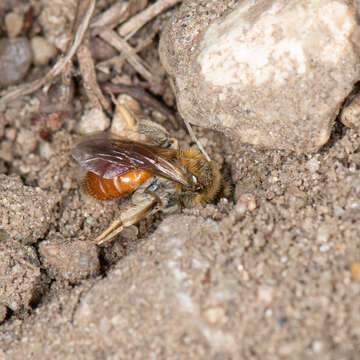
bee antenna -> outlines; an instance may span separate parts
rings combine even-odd
[[[194,141],[196,143],[199,149],[205,157],[207,161],[211,161],[210,157],[208,155],[202,145],[197,138],[194,132],[193,131],[191,126],[189,122],[185,118],[183,119],[189,134],[193,142]]]

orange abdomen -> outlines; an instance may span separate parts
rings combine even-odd
[[[121,197],[127,195],[131,193],[144,182],[153,175],[147,171],[139,170],[133,170],[135,171],[130,171],[122,175],[115,177],[111,179],[106,179],[92,172],[87,172],[87,173],[83,181],[83,188],[84,192],[98,199],[107,200],[113,198]]]

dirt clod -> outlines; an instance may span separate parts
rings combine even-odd
[[[52,213],[54,207],[58,200],[56,197],[38,188],[34,188],[23,185],[20,179],[16,176],[8,177],[4,175],[0,175],[0,213],[1,223],[0,227],[8,233],[10,237],[25,244],[37,243],[38,239],[44,236],[48,229],[53,218]]]
[[[73,241],[65,239],[60,236],[54,236],[40,243],[39,250],[43,264],[48,270],[50,275],[55,278],[61,280],[67,280],[73,283],[77,282],[85,278],[98,275],[99,273],[99,262],[97,249],[95,245],[84,241]]]
[[[42,283],[42,277],[40,269],[40,264],[35,251],[32,247],[23,245],[7,237],[7,240],[2,239],[0,246],[0,272],[1,276],[0,287],[1,308],[5,305],[13,311],[17,312],[30,307],[35,298],[39,296],[38,291]],[[2,308],[2,313],[5,311]]]

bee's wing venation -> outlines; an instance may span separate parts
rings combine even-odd
[[[161,176],[186,186],[190,185],[189,181],[183,171],[176,166],[160,154],[162,149],[155,146],[145,144],[124,139],[112,138],[106,137],[102,135],[91,136],[79,143],[72,152],[72,156],[85,168],[89,171],[93,172],[102,177],[107,178],[112,178],[133,170],[146,170],[156,175]],[[156,150],[159,149],[159,154]]]

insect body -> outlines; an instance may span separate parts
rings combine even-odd
[[[158,176],[174,182],[178,185],[180,192],[180,199],[185,207],[191,207],[200,202],[212,202],[222,188],[222,179],[219,171],[215,164],[206,160],[204,156],[194,149],[180,150],[171,149],[118,138],[105,134],[98,134],[89,137],[77,145],[73,152],[73,156],[82,166],[88,170],[83,182],[84,191],[90,195],[103,200],[127,195],[135,190],[139,185],[152,176]]]
[[[83,181],[82,185],[84,192],[98,199],[103,200],[107,200],[113,198],[121,197],[129,194],[136,190],[141,184],[149,178],[153,176],[150,172],[145,171],[141,170],[133,170],[135,171],[130,171],[125,174],[115,177],[111,179],[107,179],[93,172],[88,171]]]
[[[171,143],[176,147],[177,142],[166,137],[166,144],[159,146],[120,138],[107,134],[95,134],[88,137],[77,145],[73,152],[73,157],[88,171],[83,182],[83,188],[88,194],[100,199],[107,199],[124,196],[136,190],[133,199],[134,206],[123,213],[118,220],[96,239],[96,243],[101,243],[111,238],[125,226],[132,225],[144,217],[161,209],[165,210],[172,207],[174,203],[186,207],[191,207],[201,202],[212,202],[221,193],[228,193],[229,187],[226,180],[222,177],[218,168],[212,161],[208,161],[203,154],[193,149],[180,150],[182,149],[164,147]],[[158,126],[154,126],[147,134],[152,134],[160,131]],[[165,137],[155,135],[156,139]]]

